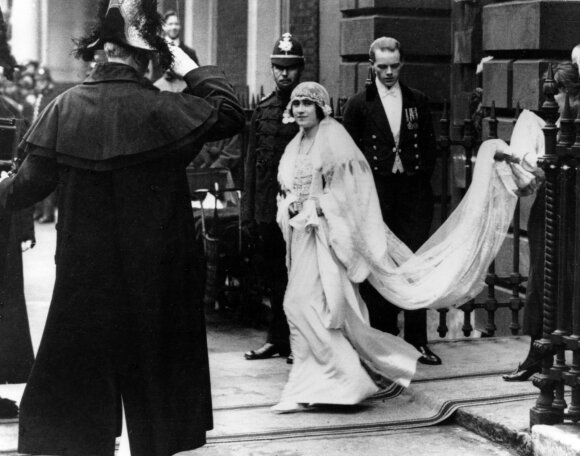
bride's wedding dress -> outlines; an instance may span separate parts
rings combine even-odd
[[[286,240],[289,281],[284,304],[291,331],[291,344],[295,360],[288,382],[282,394],[281,404],[306,403],[356,404],[379,390],[373,379],[383,377],[403,386],[408,386],[414,374],[419,353],[402,339],[369,327],[366,306],[359,296],[357,284],[367,279],[388,300],[405,309],[437,308],[461,305],[481,291],[487,269],[501,247],[510,225],[520,189],[528,187],[536,178],[536,159],[544,152],[543,121],[529,111],[524,111],[515,126],[510,146],[498,139],[483,142],[478,152],[472,183],[462,201],[448,219],[414,255],[383,223],[371,171],[366,161],[344,128],[330,117],[322,120],[313,146],[306,154],[300,150],[301,132],[288,146],[280,164],[279,179],[285,196],[279,200],[278,221]],[[290,218],[288,208],[296,200],[304,205],[299,214]],[[514,157],[519,164],[493,159],[497,151]],[[323,216],[317,214],[316,201],[322,210]]]

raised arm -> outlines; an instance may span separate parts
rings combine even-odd
[[[33,153],[26,158],[16,175],[3,179],[0,183],[0,211],[13,211],[26,208],[37,202],[42,200],[51,193],[56,187],[58,179],[56,162],[54,158],[49,157],[49,151],[41,150],[43,156],[39,156]]]
[[[208,129],[206,141],[212,141],[231,137],[242,130],[245,125],[245,115],[234,92],[232,87],[223,74],[216,66],[204,66],[190,71],[183,77],[188,86],[185,92],[204,99],[214,107],[214,111],[209,121],[212,126]]]

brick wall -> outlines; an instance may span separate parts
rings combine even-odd
[[[217,53],[217,64],[226,74],[236,91],[241,91],[246,88],[247,78],[247,30],[248,4],[247,0],[219,0],[218,5]]]
[[[306,64],[302,79],[305,81],[310,80],[319,81],[319,4],[318,0],[291,0],[290,5],[290,31],[302,44],[304,49]]]

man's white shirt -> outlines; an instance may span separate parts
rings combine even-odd
[[[402,96],[402,92],[398,81],[390,88],[385,87],[381,81],[376,77],[376,85],[381,102],[387,117],[397,148],[395,160],[393,167],[393,173],[404,172],[404,169],[399,155],[398,148],[399,143],[401,122],[403,101]]]

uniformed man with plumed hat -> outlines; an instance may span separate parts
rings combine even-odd
[[[0,211],[18,209],[40,200],[57,188],[59,213],[56,255],[56,278],[49,314],[35,362],[22,399],[19,426],[19,453],[40,455],[114,455],[122,405],[125,412],[132,456],[168,456],[199,447],[206,442],[206,431],[213,427],[207,346],[199,273],[196,269],[193,219],[185,168],[206,141],[235,135],[244,125],[244,114],[230,85],[217,67],[200,67],[177,46],[169,46],[161,36],[161,23],[156,0],[113,0],[100,3],[98,24],[88,36],[78,41],[77,55],[91,61],[96,50],[104,49],[109,62],[96,64],[86,81],[52,100],[26,134],[20,147],[29,153],[18,173],[0,182]],[[188,87],[184,93],[159,92],[144,75],[153,52],[159,54],[161,62],[185,79]]]

